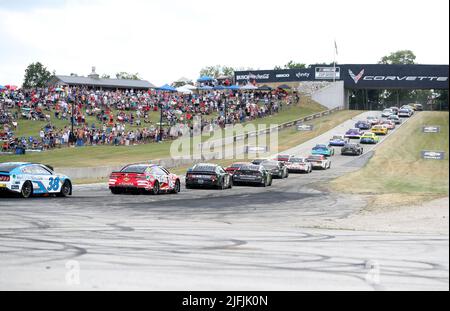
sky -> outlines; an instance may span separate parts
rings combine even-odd
[[[112,76],[121,71],[137,73],[144,79],[156,85],[170,83],[181,77],[198,78],[200,69],[212,65],[224,65],[236,68],[271,69],[277,65],[281,66],[292,60],[303,63],[310,64],[333,61],[335,39],[338,47],[337,62],[342,64],[361,63],[377,63],[381,57],[397,50],[410,49],[416,54],[418,63],[431,64],[448,64],[449,50],[449,0],[317,0],[313,1],[295,0],[221,0],[122,0],[0,0],[0,85],[21,85],[26,67],[32,62],[41,61],[49,70],[63,76],[72,73],[87,76],[94,65],[98,74],[108,74]]]

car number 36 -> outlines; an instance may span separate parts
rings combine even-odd
[[[60,186],[60,178],[58,177],[54,178],[53,177],[49,178],[49,186],[47,188],[48,191],[58,191]]]

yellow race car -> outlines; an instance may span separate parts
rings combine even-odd
[[[377,135],[387,135],[388,133],[388,129],[386,125],[376,125],[372,127],[371,132]]]
[[[375,134],[370,132],[366,132],[361,136],[360,141],[361,144],[376,144],[380,141],[380,137]]]

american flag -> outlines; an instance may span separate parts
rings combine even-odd
[[[338,49],[337,45],[336,40],[334,42],[336,55],[338,55]]]

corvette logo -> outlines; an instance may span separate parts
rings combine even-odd
[[[356,85],[363,76],[365,71],[364,69],[362,70],[361,71],[358,75],[355,75],[352,70],[349,69],[349,74],[354,81]]]

